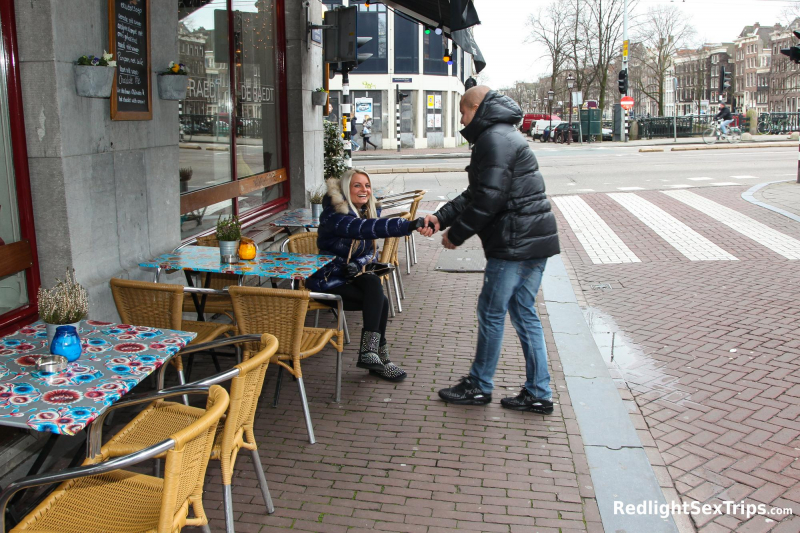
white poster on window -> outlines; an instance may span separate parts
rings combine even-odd
[[[435,128],[435,115],[433,114],[427,114],[427,128],[431,129]]]
[[[437,109],[441,109],[442,105],[442,96],[440,95],[434,95],[434,108]]]
[[[440,114],[436,114],[435,117],[434,127],[437,128],[441,128],[442,126],[442,115]]]
[[[355,115],[359,124],[363,124],[366,116],[374,118],[373,113],[373,98],[355,98]]]

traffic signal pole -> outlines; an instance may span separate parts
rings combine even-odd
[[[352,137],[351,126],[352,122],[351,117],[351,107],[349,87],[349,73],[350,69],[349,65],[343,64],[342,75],[342,101],[341,108],[343,124],[342,128],[344,139],[345,163],[348,168],[353,168],[352,157],[352,145],[351,141]]]
[[[395,93],[396,101],[396,132],[397,152],[401,152],[401,110],[400,93],[399,84],[396,84],[396,95]]]
[[[624,0],[623,11],[623,36],[624,48],[622,69],[626,72],[626,78],[627,80],[628,62],[628,0]],[[624,142],[628,142],[629,138],[629,112],[626,108],[624,117],[625,123],[625,131]],[[626,81],[626,90],[623,96],[628,96],[628,84]]]
[[[796,64],[800,64],[800,46],[795,44],[791,48],[781,49],[780,53],[788,57],[790,61]],[[798,167],[797,173],[797,177],[796,182],[800,184],[800,142],[799,144]],[[792,32],[796,39],[800,39],[800,31],[795,30]]]

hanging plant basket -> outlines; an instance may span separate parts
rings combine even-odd
[[[315,106],[322,106],[327,103],[328,93],[321,91],[315,91],[311,93],[312,95],[312,104]]]
[[[76,91],[79,96],[95,98],[110,98],[115,74],[116,72],[116,67],[112,67],[81,65],[73,65],[76,85]]]
[[[188,75],[171,75],[159,74],[157,77],[157,82],[159,94],[159,97],[164,100],[184,100],[185,98],[188,84]]]

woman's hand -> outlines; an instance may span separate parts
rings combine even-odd
[[[346,264],[346,276],[348,279],[355,278],[359,274],[361,270],[357,263],[351,262]]]
[[[429,214],[423,220],[427,223],[419,230],[422,235],[426,237],[430,237],[440,229],[440,224],[438,219],[435,215]]]

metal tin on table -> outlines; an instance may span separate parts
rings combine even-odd
[[[43,356],[37,359],[36,364],[37,369],[39,372],[52,373],[59,373],[67,368],[68,362],[66,357],[58,355],[50,355],[46,356]]]

